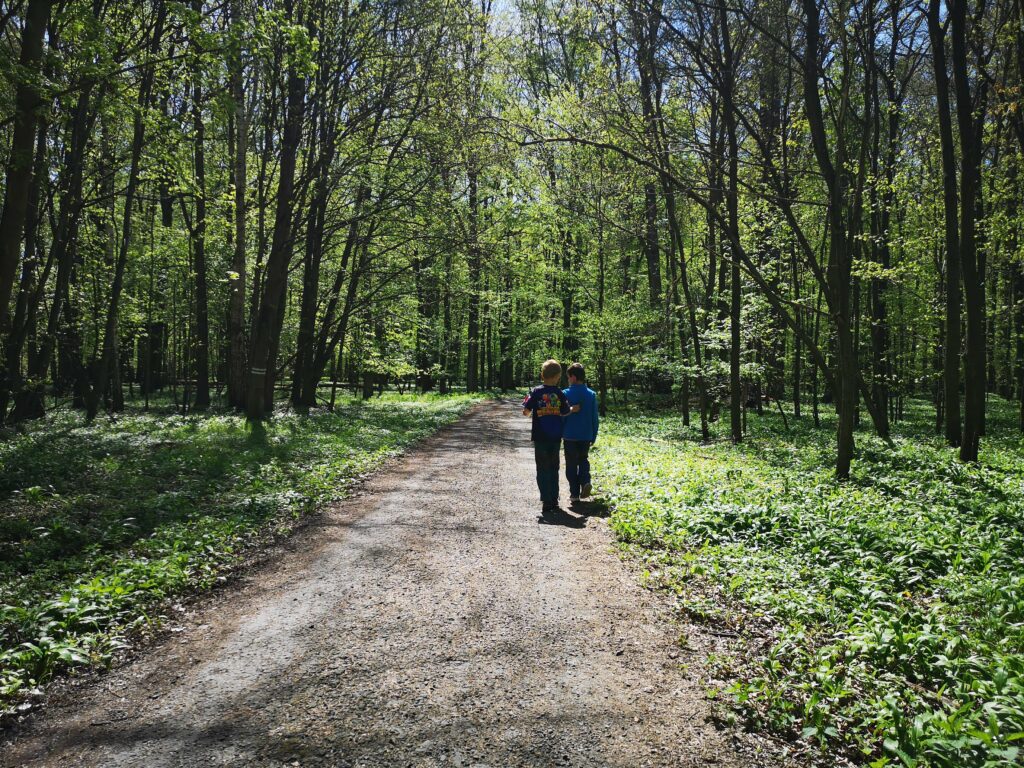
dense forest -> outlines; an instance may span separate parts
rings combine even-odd
[[[0,239],[0,331],[4,340],[0,413],[9,424],[39,417],[56,404],[68,402],[91,417],[123,408],[125,398],[169,394],[182,412],[228,405],[259,421],[285,402],[301,412],[331,401],[338,386],[482,390],[524,384],[546,356],[586,361],[603,399],[641,391],[672,394],[685,422],[729,418],[733,441],[743,440],[745,409],[783,408],[799,419],[836,408],[836,474],[848,476],[861,420],[885,438],[914,396],[933,402],[935,426],[965,462],[977,459],[991,398],[1017,399],[1024,426],[1024,171],[1024,5],[1018,0],[968,2],[572,0],[327,2],[323,0],[9,0],[1,5],[4,186]]]
[[[262,763],[268,752],[211,753],[212,736],[274,740],[305,722],[292,765],[316,746],[366,765],[423,764],[427,742],[491,764],[521,764],[494,750],[517,733],[522,750],[574,735],[557,764],[614,764],[602,750],[631,742],[617,765],[696,764],[702,743],[721,765],[790,765],[769,752],[815,764],[959,768],[1020,765],[1024,722],[1024,0],[0,0],[0,730],[48,706],[50,680],[114,666],[165,630],[183,633],[151,657],[173,669],[153,692],[137,674],[71,737],[128,750],[150,737],[197,739],[179,762]],[[558,526],[537,519],[528,423],[515,403],[548,358],[584,364],[602,416],[590,499],[574,499]],[[177,664],[205,642],[188,624],[196,616],[240,641],[218,646],[195,691]],[[678,622],[651,632],[636,581],[660,591]],[[58,727],[36,757],[58,763],[71,742]],[[171,703],[202,701],[217,718],[181,718]],[[224,587],[211,615],[192,595]],[[226,668],[252,696],[239,711]],[[267,581],[261,556],[294,574]],[[493,702],[494,720],[475,720],[479,701]],[[612,534],[635,574],[608,553]],[[760,738],[743,760],[726,752]],[[109,753],[108,764],[150,762]]]

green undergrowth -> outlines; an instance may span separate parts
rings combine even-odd
[[[1020,765],[1024,752],[1024,447],[1011,406],[993,402],[980,465],[966,466],[930,432],[932,415],[926,404],[915,403],[909,421],[897,426],[894,449],[860,430],[853,479],[840,485],[833,478],[834,439],[831,422],[815,430],[807,417],[789,420],[788,432],[777,414],[749,415],[747,441],[734,446],[724,438],[725,423],[708,445],[673,413],[612,415],[603,426],[594,470],[614,509],[610,522],[626,548],[643,561],[649,583],[676,593],[680,609],[693,619],[716,626],[719,636],[737,636],[730,654],[715,661],[716,674],[731,682],[726,690],[751,725],[805,741],[826,755],[872,766],[977,766]]]
[[[170,597],[212,587],[261,543],[290,531],[305,513],[344,495],[353,481],[405,447],[457,418],[476,398],[388,395],[368,401],[345,401],[334,413],[320,412],[309,416],[279,415],[255,434],[238,415],[175,416],[131,412],[85,426],[79,413],[60,411],[0,445],[0,715],[30,708],[42,685],[56,674],[79,666],[105,664],[141,630],[160,624]]]

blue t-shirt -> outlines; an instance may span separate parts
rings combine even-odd
[[[523,408],[532,412],[531,440],[561,441],[563,426],[563,416],[569,413],[569,406],[562,390],[555,386],[542,385],[533,389],[524,401]]]
[[[598,438],[599,420],[596,394],[583,383],[577,383],[564,390],[564,395],[571,406],[578,404],[582,407],[579,412],[570,414],[566,419],[564,424],[563,439],[570,441],[593,442]]]

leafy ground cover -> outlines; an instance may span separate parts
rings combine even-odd
[[[674,413],[617,414],[608,419],[595,455],[597,476],[613,507],[611,524],[626,548],[643,562],[649,583],[676,593],[680,610],[739,635],[733,654],[714,661],[736,706],[752,725],[809,742],[826,755],[870,766],[987,766],[1019,764],[1024,753],[1024,447],[1011,407],[994,403],[980,464],[966,467],[931,434],[931,408],[920,402],[889,448],[865,431],[858,434],[860,454],[852,481],[838,485],[832,477],[833,423],[814,430],[808,418],[792,420],[788,433],[778,415],[750,416],[747,442],[731,446],[722,430],[708,445]]]
[[[108,662],[138,631],[158,625],[168,597],[211,587],[267,537],[286,534],[304,514],[343,495],[355,479],[405,447],[457,418],[476,397],[386,396],[368,401],[346,401],[333,413],[279,416],[254,435],[237,415],[176,416],[131,413],[85,427],[78,413],[60,412],[0,445],[0,715],[30,707],[41,686],[61,670]]]

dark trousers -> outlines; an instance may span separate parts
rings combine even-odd
[[[534,442],[537,484],[540,492],[541,499],[544,504],[553,504],[558,501],[559,489],[559,480],[558,476],[559,464],[560,441],[552,441],[538,440]]]
[[[590,443],[586,441],[565,440],[564,444],[566,467],[565,473],[570,486],[570,496],[579,497],[583,485],[591,482],[589,455]]]

